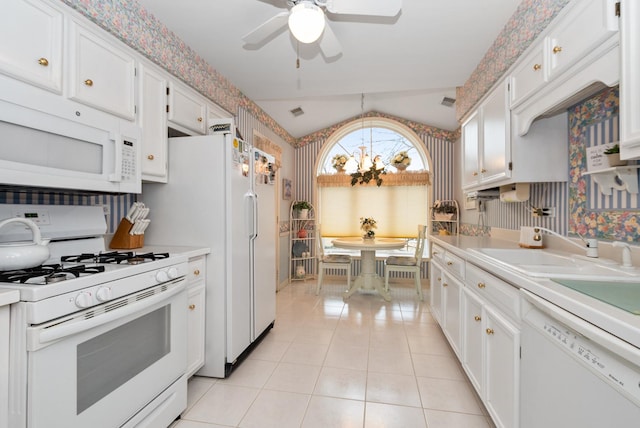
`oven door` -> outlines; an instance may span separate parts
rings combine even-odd
[[[31,327],[27,331],[28,369],[27,426],[31,428],[62,426],[66,428],[107,427],[111,428],[123,425],[185,373],[186,365],[187,296],[184,277],[107,303],[43,325]]]

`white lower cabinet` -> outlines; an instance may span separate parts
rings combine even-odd
[[[188,322],[187,353],[187,369],[186,374],[189,378],[204,365],[205,339],[205,299],[206,287],[205,256],[189,259],[189,270],[187,287],[188,297]]]
[[[519,423],[520,317],[520,299],[516,288],[439,246],[433,245],[431,271],[431,312],[440,325],[447,340],[460,360],[467,375],[497,427],[502,428],[517,428]]]

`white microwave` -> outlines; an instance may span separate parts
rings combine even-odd
[[[103,126],[90,125],[56,116],[8,102],[0,100],[0,184],[106,192],[127,193],[141,193],[141,162],[140,158],[141,130],[135,124],[120,120],[107,120]]]

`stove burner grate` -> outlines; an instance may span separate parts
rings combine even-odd
[[[61,257],[62,262],[85,262],[89,261],[97,263],[116,264],[126,263],[131,264],[135,264],[162,259],[169,257],[169,253],[151,253],[137,254],[131,251],[115,251],[96,254],[85,254],[65,256]]]
[[[104,266],[93,266],[79,265],[68,267],[64,267],[59,264],[52,264],[50,265],[43,265],[32,268],[0,272],[0,282],[25,283],[31,279],[41,277],[45,278],[44,282],[57,282],[56,279],[60,280],[60,278],[56,278],[52,281],[48,281],[47,278],[50,278],[55,275],[60,274],[66,277],[72,276],[77,278],[82,274],[92,274],[106,271]]]

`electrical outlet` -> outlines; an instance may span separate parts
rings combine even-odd
[[[102,205],[103,211],[103,213],[105,216],[109,216],[111,214],[110,210],[110,206],[108,205]]]
[[[545,208],[535,208],[533,211],[533,216],[536,217],[555,217],[556,213],[555,212],[555,207],[547,207]]]

